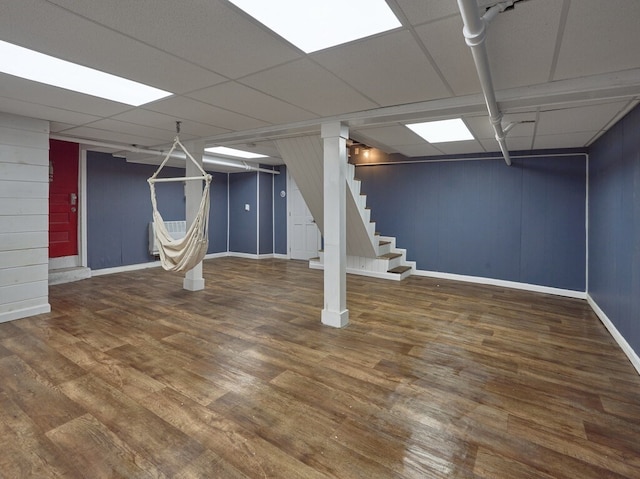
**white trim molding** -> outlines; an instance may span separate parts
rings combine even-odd
[[[628,358],[638,373],[640,375],[640,358],[618,330],[613,323],[595,301],[588,293],[586,298],[588,303],[592,309]]]
[[[8,322],[41,314],[50,313],[51,311],[51,307],[49,303],[39,305],[5,312],[0,314],[0,323]]]
[[[419,270],[415,270],[412,275],[458,281],[509,288],[534,292],[561,296],[579,299],[586,299],[586,292],[570,290],[518,282],[481,277],[429,271]]]

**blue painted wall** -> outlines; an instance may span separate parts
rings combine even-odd
[[[87,222],[88,264],[91,269],[98,269],[150,262],[155,258],[148,253],[148,225],[152,217],[152,212],[149,189],[146,179],[156,170],[155,166],[128,163],[123,159],[113,157],[109,154],[88,151],[87,156]],[[216,175],[212,184],[211,195],[212,200],[210,216],[210,252],[226,251],[226,201],[227,196],[226,175]],[[185,219],[185,209],[184,188],[182,183],[158,183],[156,187],[159,210],[166,221]],[[164,168],[160,176],[184,176],[184,169]]]
[[[229,175],[229,251],[234,252],[253,254],[257,254],[257,185],[258,177],[257,173],[252,172],[248,173],[235,173]],[[245,204],[249,204],[251,211],[245,211]]]
[[[258,173],[259,191],[259,254],[269,254],[273,253],[273,175],[269,173]]]
[[[227,224],[228,210],[227,206],[228,196],[228,174],[224,173],[213,173],[213,178],[210,191],[210,196],[209,233],[209,246],[207,251],[209,254],[214,253],[227,252]]]
[[[285,255],[287,254],[287,200],[286,196],[287,192],[287,176],[286,167],[284,165],[276,167],[276,170],[280,171],[280,175],[274,175],[274,195],[273,199],[274,205],[274,253]],[[285,191],[285,197],[281,196],[281,191]]]
[[[589,294],[612,322],[636,353],[640,353],[640,134],[640,108],[637,107],[594,143],[590,149],[589,178]]]
[[[417,261],[417,269],[506,280],[585,292],[585,219],[586,165],[584,155],[567,157],[551,156],[540,158],[514,159],[512,167],[507,167],[502,160],[492,160],[395,164],[378,166],[358,166],[357,172],[378,230],[384,235],[396,236],[398,247],[407,248],[408,260]]]

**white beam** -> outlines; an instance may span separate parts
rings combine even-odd
[[[321,320],[323,324],[339,328],[347,326],[349,321],[349,314],[346,304],[346,186],[347,154],[346,141],[348,137],[348,128],[340,122],[322,123],[321,130],[321,136],[323,140],[323,164],[324,190],[323,194],[324,216],[324,307]]]
[[[202,197],[203,181],[186,181],[185,188],[186,203],[185,207],[186,211],[186,223],[187,229],[192,224],[198,213]],[[183,281],[183,289],[191,291],[196,291],[203,290],[205,286],[202,270],[202,261],[193,268],[185,273],[185,277]],[[196,161],[202,166],[203,164],[203,154],[205,145],[203,141],[198,141],[185,145],[188,150]],[[192,161],[186,161],[185,177],[193,177],[198,175],[202,178],[202,174]]]

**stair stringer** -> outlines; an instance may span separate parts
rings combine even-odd
[[[323,169],[323,147],[322,140],[319,135],[308,135],[274,140],[283,160],[294,179],[320,231],[324,236],[324,220],[323,197],[324,188]],[[369,221],[370,212],[365,208],[359,190],[354,194],[353,188],[356,180],[353,179],[353,166],[349,165],[346,182],[346,243],[347,255],[374,258],[378,257],[378,240],[375,234],[375,224]]]

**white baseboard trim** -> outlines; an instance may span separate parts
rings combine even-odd
[[[0,313],[0,323],[7,322],[28,317],[51,312],[51,307],[49,303],[33,306],[26,308],[10,311],[4,313]]]
[[[420,270],[415,270],[412,275],[466,282],[503,287],[508,288],[555,295],[579,299],[586,299],[586,292],[570,290],[518,282],[489,278],[430,271]]]
[[[587,301],[590,306],[614,339],[626,355],[638,373],[640,374],[640,358],[638,355],[628,343],[609,318],[588,293],[587,296]]]
[[[157,267],[161,267],[161,261],[152,261],[154,262],[143,263],[93,270],[91,272],[91,276],[98,276],[117,273],[126,272]],[[289,259],[287,255],[273,254],[262,254],[262,255],[242,253],[232,252],[222,252],[216,253],[207,254],[204,259],[206,260],[227,257],[236,257],[250,259],[269,259],[273,258],[282,259]]]
[[[161,267],[161,261],[155,261],[153,262],[143,263],[113,267],[94,270],[91,271],[91,275],[92,277],[105,275],[139,270],[153,268],[157,267]]]
[[[272,255],[274,259],[280,259],[289,260],[290,258],[290,256],[286,254],[279,254],[275,253]]]

